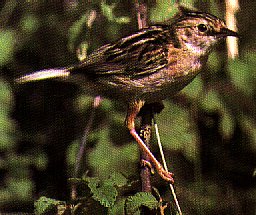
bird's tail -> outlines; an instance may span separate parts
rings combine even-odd
[[[24,83],[29,82],[42,80],[47,79],[59,78],[63,78],[64,79],[70,75],[70,68],[57,68],[55,69],[47,69],[34,72],[30,74],[26,75],[20,77],[15,80],[18,83]]]

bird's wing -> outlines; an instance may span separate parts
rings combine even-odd
[[[78,74],[93,78],[99,78],[103,76],[120,75],[135,78],[148,75],[153,73],[164,67],[168,64],[168,44],[170,40],[169,30],[164,26],[153,26],[121,39],[115,43],[103,46],[95,51],[85,59],[85,61],[76,65],[68,67],[48,69],[38,71],[28,74],[16,79],[16,82],[20,83],[55,78],[66,78],[73,74]]]
[[[168,62],[168,54],[167,43],[170,42],[162,27],[160,26],[153,26],[149,28],[142,30],[137,33],[127,37],[123,38],[114,44],[109,44],[102,47],[95,51],[82,63],[77,66],[79,67],[74,67],[73,72],[84,73],[85,75],[98,77],[102,76],[117,75],[117,74],[136,78],[137,76],[141,76],[151,74],[162,68],[166,66]]]

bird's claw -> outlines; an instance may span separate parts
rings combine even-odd
[[[174,174],[165,170],[162,165],[158,164],[160,165],[156,165],[156,169],[159,175],[166,181],[172,184],[174,184],[174,180],[173,178]]]
[[[156,167],[156,169],[158,173],[164,180],[173,184],[174,183],[174,179],[173,178],[174,174],[165,170],[161,164],[157,164]],[[150,170],[151,174],[154,174],[155,173],[154,169],[152,165],[149,161],[142,159],[141,161],[141,165],[144,167],[148,167]]]
[[[155,173],[154,169],[152,165],[149,161],[142,159],[141,162],[141,166],[144,167],[148,167],[149,168],[152,175],[155,174]]]

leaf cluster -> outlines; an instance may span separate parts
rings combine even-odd
[[[67,203],[44,197],[40,197],[35,203],[35,214],[37,215],[54,214],[52,213],[61,214],[87,214],[91,212],[89,212],[97,202],[100,203],[101,207],[104,207],[107,214],[140,214],[140,208],[143,206],[147,207],[152,210],[158,208],[159,204],[155,197],[150,193],[138,192],[125,198],[120,195],[121,192],[124,187],[131,186],[128,181],[123,175],[118,173],[115,173],[105,180],[101,180],[97,177],[87,177],[83,179],[75,179],[77,178],[70,179],[70,182],[77,185],[82,184],[89,188],[89,195],[85,196],[81,196],[76,200],[74,204]],[[83,191],[83,195],[85,195],[85,188]]]

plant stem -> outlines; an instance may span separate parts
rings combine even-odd
[[[141,115],[141,119],[140,134],[142,138],[142,139],[147,146],[149,148],[150,148],[151,130],[153,116],[152,118],[152,113],[151,109],[146,109]],[[135,4],[137,15],[138,28],[141,29],[147,27],[147,5],[142,1],[135,0]],[[142,191],[145,192],[150,192],[152,191],[150,177],[151,172],[149,168],[144,165],[140,173],[142,185]],[[142,151],[141,152],[141,162],[150,162],[148,155]]]
[[[146,111],[145,109],[141,115],[140,135],[142,139],[149,149],[150,149],[150,143],[152,127],[152,113],[151,109],[148,108]],[[144,192],[151,192],[152,190],[150,177],[151,173],[151,171],[149,167],[144,165],[141,169],[140,175],[141,179],[141,183],[142,185],[141,190]],[[142,163],[144,162],[148,162],[149,164],[150,160],[148,154],[142,151],[141,152],[140,158]]]

